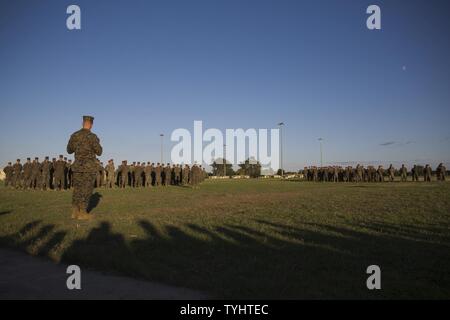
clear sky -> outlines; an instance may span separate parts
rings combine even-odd
[[[450,2],[445,0],[409,1],[319,0],[214,0],[152,1],[48,0],[36,1],[0,0],[0,164],[18,158],[63,154],[70,134],[80,128],[82,114],[95,115],[94,132],[98,134],[104,147],[104,159],[139,161],[159,161],[160,133],[170,134],[176,128],[192,129],[194,120],[203,120],[205,128],[274,128],[279,121],[284,121],[284,161],[286,169],[300,169],[306,164],[318,164],[320,157],[318,137],[323,137],[324,163],[369,162],[429,162],[435,166],[439,161],[450,162],[450,18]],[[369,31],[366,27],[366,8],[371,4],[379,4],[382,12],[382,31]],[[81,7],[82,31],[69,31],[66,27],[66,7],[75,3]],[[166,138],[165,159],[169,156],[170,146]]]

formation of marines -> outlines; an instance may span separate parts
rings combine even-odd
[[[99,139],[92,131],[94,118],[90,116],[83,116],[82,128],[71,135],[67,147],[67,153],[75,156],[74,163],[60,154],[58,161],[55,157],[50,161],[48,155],[41,163],[37,157],[32,161],[30,157],[22,166],[19,158],[13,166],[10,162],[3,170],[6,176],[5,183],[7,187],[28,189],[55,190],[60,190],[73,188],[72,201],[72,218],[80,220],[91,220],[93,216],[88,211],[89,201],[95,187],[120,188],[145,188],[173,185],[190,185],[195,187],[207,177],[206,170],[196,164],[192,166],[175,164],[175,165],[145,162],[134,162],[128,166],[128,161],[124,161],[116,168],[112,158],[105,167],[97,157],[102,155],[103,150]],[[345,168],[336,166],[328,167],[305,167],[303,171],[304,178],[309,181],[358,182],[383,182],[386,178],[390,181],[394,181],[396,175],[400,175],[402,181],[408,181],[408,171],[404,164],[398,171],[391,164],[386,171],[381,165],[376,168],[372,166],[364,167],[358,164],[355,169],[349,166]],[[423,175],[423,181],[431,181],[433,174],[431,167],[427,164],[424,168],[415,165],[411,170],[412,181],[419,181],[419,175]],[[438,181],[446,181],[446,167],[441,163],[435,171]]]
[[[204,168],[200,165],[195,164],[191,166],[187,165],[171,164],[169,163],[165,164],[145,162],[134,162],[128,166],[128,161],[124,161],[116,168],[114,160],[109,160],[106,166],[99,160],[95,158],[95,179],[93,183],[95,188],[128,188],[138,188],[164,186],[172,185],[181,186],[190,186],[195,187],[207,178],[207,174]],[[19,158],[14,165],[10,161],[3,170],[5,174],[5,186],[18,189],[41,190],[68,190],[73,188],[73,162],[60,154],[59,159],[53,158],[50,162],[49,157],[45,157],[44,161],[40,162],[37,156],[33,161],[29,157],[23,165]]]
[[[309,181],[336,182],[377,182],[394,181],[396,176],[400,176],[400,181],[407,182],[410,176],[412,181],[419,181],[419,177],[422,176],[423,181],[429,182],[433,180],[433,171],[430,165],[425,165],[425,167],[414,165],[409,172],[407,168],[404,164],[398,169],[394,168],[392,164],[385,170],[381,165],[377,167],[373,166],[369,166],[365,167],[359,164],[355,167],[349,166],[345,167],[335,166],[317,167],[313,166],[304,168],[302,172],[304,180]],[[445,181],[447,169],[441,162],[434,172],[437,181]]]
[[[40,162],[38,156],[32,161],[29,157],[23,165],[20,159],[17,159],[13,165],[10,161],[3,170],[5,174],[5,186],[7,186],[18,189],[38,189],[45,190],[52,189],[57,190],[70,189],[73,185],[73,181],[72,160],[68,160],[60,154],[59,159],[53,158],[50,162],[49,157],[45,157],[44,161]]]
[[[144,188],[164,186],[174,185],[183,186],[191,186],[195,187],[204,180],[207,176],[205,169],[200,165],[194,164],[193,166],[167,163],[166,165],[160,163],[140,162],[134,162],[130,164],[125,160],[116,168],[112,158],[104,168],[100,162],[97,180],[97,186],[112,188],[116,186],[120,188]]]
[[[62,155],[50,161],[48,156],[40,163],[38,156],[32,161],[28,157],[26,163],[22,164],[19,158],[14,165],[10,161],[4,169],[5,177],[5,186],[18,189],[64,190],[73,188],[72,203],[72,218],[80,220],[91,220],[93,216],[88,211],[89,201],[95,187],[101,187],[112,188],[116,187],[124,188],[131,187],[136,188],[153,187],[173,185],[190,186],[195,187],[207,177],[205,169],[195,164],[191,167],[187,165],[175,165],[145,162],[134,162],[128,166],[128,161],[124,161],[116,168],[112,158],[105,167],[97,157],[102,155],[103,150],[98,137],[91,131],[94,119],[92,116],[83,116],[82,128],[71,135],[67,147],[67,154],[74,154],[75,161],[69,160]]]

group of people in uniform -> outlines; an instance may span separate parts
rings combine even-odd
[[[100,162],[96,185],[111,188],[117,186],[120,188],[125,188],[129,187],[138,188],[144,187],[176,185],[185,186],[189,185],[194,187],[203,181],[207,176],[205,169],[200,165],[194,164],[193,166],[176,164],[172,165],[168,163],[165,165],[160,163],[140,162],[133,162],[130,166],[125,159],[116,169],[112,158],[104,168]]]
[[[98,159],[96,161],[97,167],[94,183],[96,187],[112,188],[116,187],[123,188],[131,187],[136,188],[145,187],[174,185],[185,186],[196,186],[204,180],[207,176],[205,169],[200,165],[195,164],[191,166],[167,163],[166,165],[158,163],[133,162],[132,164],[128,165],[127,161],[123,161],[116,169],[113,159],[109,160],[106,166]],[[14,165],[10,161],[3,170],[5,174],[5,186],[18,189],[62,190],[66,190],[73,187],[73,179],[72,160],[68,160],[66,156],[60,155],[58,160],[54,157],[51,162],[47,156],[44,161],[40,162],[37,156],[33,161],[29,157],[23,165],[19,158]]]
[[[433,171],[430,165],[425,165],[425,167],[414,165],[409,172],[406,166],[403,164],[398,170],[391,164],[388,169],[384,169],[381,165],[377,167],[371,166],[364,167],[364,166],[358,164],[354,169],[352,166],[343,167],[339,166],[334,166],[318,167],[314,166],[308,167],[304,167],[303,172],[303,179],[307,181],[340,182],[377,182],[394,181],[396,176],[400,176],[400,181],[404,182],[408,181],[409,175],[413,181],[419,181],[419,177],[423,175],[423,181],[430,182],[433,178]],[[439,181],[446,181],[446,168],[441,162],[435,170],[436,180]]]
[[[37,189],[46,190],[50,189],[59,190],[68,189],[73,186],[73,182],[72,178],[73,174],[71,169],[72,161],[60,155],[59,159],[53,158],[51,162],[47,156],[44,161],[40,162],[37,156],[32,162],[30,157],[23,165],[20,159],[17,159],[13,165],[10,161],[3,170],[5,174],[5,186],[20,189]]]
[[[90,220],[94,217],[88,210],[88,205],[95,186],[112,188],[116,186],[122,188],[131,187],[135,188],[157,186],[180,185],[187,185],[196,186],[206,178],[206,172],[202,167],[195,164],[191,167],[187,165],[164,165],[159,163],[139,162],[128,165],[127,161],[123,161],[116,170],[114,160],[109,160],[105,168],[98,158],[104,153],[99,138],[91,131],[94,119],[92,116],[83,116],[82,128],[71,135],[67,147],[67,154],[74,154],[75,161],[68,160],[61,155],[58,160],[54,158],[51,162],[47,156],[42,163],[36,157],[33,162],[29,157],[24,165],[18,158],[15,164],[9,163],[4,169],[6,177],[5,184],[14,188],[35,189],[48,190],[46,189],[62,190],[68,188],[73,188],[72,201],[72,218],[80,220]],[[404,165],[397,171],[392,165],[385,171],[381,165],[377,168],[372,166],[364,167],[358,164],[356,168],[348,167],[344,168],[335,166],[331,167],[305,167],[303,171],[304,178],[309,181],[384,182],[386,176],[390,181],[394,181],[395,175],[399,174],[402,181],[408,181],[408,170]],[[423,168],[416,165],[411,170],[412,181],[418,181],[422,172],[424,181],[432,181],[432,168],[428,164]],[[446,167],[441,163],[436,170],[437,180],[444,181],[446,177]]]
[[[121,188],[132,187],[136,188],[153,186],[186,185],[196,186],[206,178],[206,172],[202,167],[195,164],[191,167],[178,165],[146,163],[133,163],[129,166],[125,160],[116,170],[113,160],[109,160],[105,168],[98,158],[104,153],[99,138],[91,130],[95,119],[91,116],[83,116],[82,128],[71,135],[67,145],[67,154],[74,154],[75,161],[68,160],[61,155],[58,160],[54,159],[50,161],[48,156],[42,163],[36,157],[33,162],[29,157],[26,163],[22,165],[19,158],[14,165],[10,162],[4,169],[6,177],[5,184],[10,187],[27,189],[58,190],[73,188],[72,199],[72,218],[79,220],[89,220],[93,219],[92,213],[88,212],[89,202],[95,187],[112,187],[117,186]]]

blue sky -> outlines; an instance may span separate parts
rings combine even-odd
[[[169,135],[176,128],[192,129],[194,120],[202,120],[205,128],[272,128],[284,120],[284,161],[286,169],[297,169],[320,161],[318,137],[324,138],[324,163],[370,162],[428,162],[434,165],[442,161],[450,164],[450,64],[449,21],[450,4],[446,1],[365,1],[357,0],[311,1],[263,0],[105,1],[63,0],[47,1],[0,0],[0,163],[17,158],[55,156],[64,152],[69,135],[79,128],[83,113],[95,116],[94,132],[98,133],[104,148],[104,159],[140,161],[159,161],[159,133]],[[366,27],[366,7],[377,3],[382,9],[382,31],[369,31]],[[82,31],[69,31],[66,27],[66,7],[75,3],[81,7]],[[169,156],[170,146],[166,138],[165,159]]]

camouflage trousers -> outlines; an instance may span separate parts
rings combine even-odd
[[[23,177],[25,178],[23,180],[24,182],[22,186],[25,190],[26,189],[31,188],[32,181],[31,176],[28,175]]]
[[[12,180],[12,184],[14,188],[21,188],[22,186],[21,177],[16,175],[14,175]]]
[[[114,173],[110,174],[108,174],[107,179],[107,184],[106,184],[108,188],[113,188],[115,185],[115,178]]]
[[[120,178],[120,188],[126,188],[128,185],[128,175],[121,175]]]
[[[41,177],[41,187],[45,189],[50,188],[50,174],[44,172]]]
[[[11,187],[12,185],[12,177],[8,176],[5,178],[5,187],[9,187],[7,186]]]
[[[65,182],[64,175],[55,175],[54,178],[54,189],[65,189]]]
[[[93,192],[96,178],[96,173],[82,172],[73,172],[73,188],[72,205],[76,206],[82,210],[87,210],[90,198]]]
[[[147,187],[151,187],[152,185],[152,178],[151,174],[146,174],[145,177],[145,186]]]

